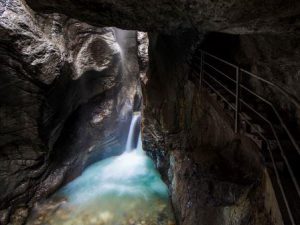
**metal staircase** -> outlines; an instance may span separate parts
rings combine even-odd
[[[208,89],[210,93],[220,104],[223,108],[232,118],[234,122],[233,126],[235,133],[242,133],[248,136],[256,142],[260,148],[264,157],[266,166],[270,175],[282,216],[285,224],[300,225],[300,189],[299,185],[300,179],[300,158],[299,137],[295,138],[283,119],[282,113],[275,107],[274,103],[255,91],[249,84],[249,80],[259,82],[264,88],[269,89],[287,98],[296,108],[300,108],[299,102],[288,94],[284,89],[273,83],[240,67],[220,58],[198,48],[188,62],[191,68],[190,79],[197,83],[199,88],[204,88]]]

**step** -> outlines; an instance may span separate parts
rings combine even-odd
[[[245,133],[245,136],[249,137],[253,142],[257,144],[257,145],[260,149],[264,149],[263,148],[265,144],[264,142],[259,136],[248,133]]]
[[[252,124],[252,126],[250,128],[250,132],[253,133],[261,133],[261,134],[265,133],[265,131],[262,127],[261,125],[257,124]]]
[[[210,95],[213,99],[217,101],[218,100],[218,96],[215,92],[211,92]]]
[[[249,115],[244,112],[242,112],[240,113],[242,121],[244,119],[245,119],[249,121],[252,121],[252,119]]]

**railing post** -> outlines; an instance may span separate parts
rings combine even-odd
[[[236,96],[235,103],[235,122],[234,129],[235,133],[239,133],[239,127],[240,129],[239,125],[240,121],[239,119],[240,111],[240,68],[238,67],[236,67],[236,94],[235,98]]]
[[[202,86],[203,72],[203,65],[204,55],[202,49],[201,51],[201,55],[200,56],[201,60],[200,65],[200,73],[199,82],[200,90],[202,90]]]

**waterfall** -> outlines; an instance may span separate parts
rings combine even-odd
[[[139,127],[140,113],[134,113],[130,126],[128,138],[126,146],[127,151],[120,155],[110,157],[95,163],[86,168],[82,174],[57,192],[44,203],[35,208],[35,212],[26,225],[34,224],[39,225],[63,225],[68,224],[79,225],[102,224],[108,225],[123,224],[150,224],[175,225],[171,206],[168,197],[168,188],[162,181],[160,175],[156,169],[153,162],[142,149],[141,133]]]
[[[137,148],[135,148],[139,151],[140,151],[144,150],[142,148],[142,143],[141,132],[140,130],[139,134]]]
[[[169,200],[168,188],[162,180],[153,162],[143,150],[140,126],[141,113],[137,112],[133,114],[129,128],[126,146],[120,146],[121,150],[126,149],[123,154],[103,159],[89,166],[83,171],[81,175],[67,184],[41,204],[34,208],[34,212],[26,225],[34,224],[39,225],[63,225],[67,224],[78,225],[103,224],[107,225],[124,224],[151,224],[174,225],[174,218]],[[119,47],[122,73],[128,84],[132,81],[127,70],[131,65],[127,57],[129,51],[137,44],[131,40],[136,39],[135,32],[131,31],[123,31],[114,27],[115,37]],[[128,85],[122,89],[124,95],[136,93],[136,87],[132,87]],[[133,98],[124,99],[124,105],[128,104],[128,110],[133,104]]]
[[[125,152],[128,152],[132,150],[135,143],[134,141],[135,137],[135,132],[134,132],[136,128],[137,125],[139,125],[138,122],[140,118],[141,117],[140,112],[136,112],[138,113],[134,113],[132,118],[127,139],[125,150]],[[140,137],[139,138],[140,140]]]

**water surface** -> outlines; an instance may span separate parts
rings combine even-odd
[[[46,201],[40,204],[35,208],[33,216],[29,220],[28,224],[44,225],[142,225],[169,225],[174,224],[173,216],[168,197],[168,190],[166,186],[163,182],[152,161],[145,153],[142,149],[140,138],[137,148],[130,151],[126,150],[122,155],[105,159],[90,166],[77,178],[61,189]],[[132,137],[128,137],[128,141],[132,142]]]

